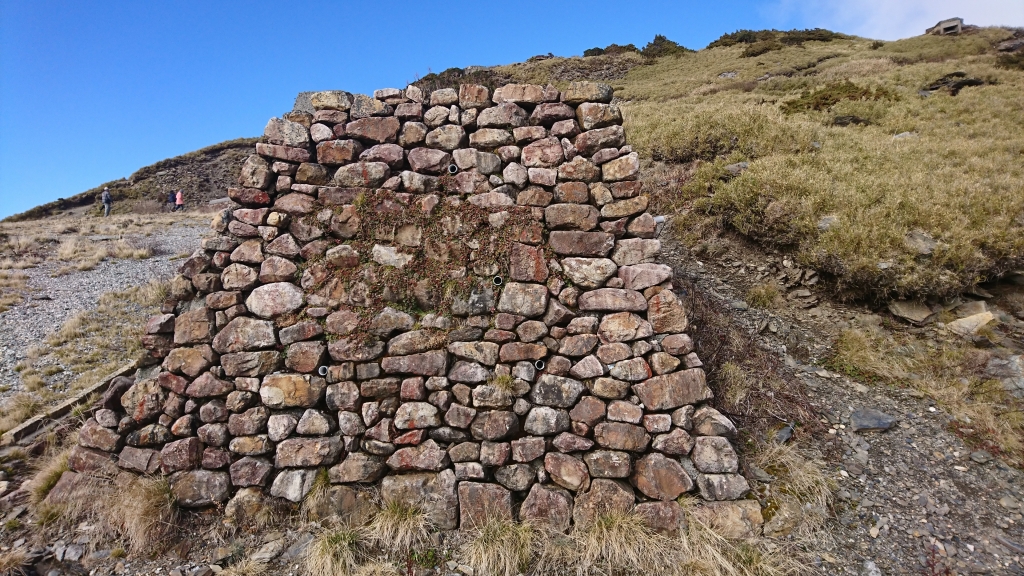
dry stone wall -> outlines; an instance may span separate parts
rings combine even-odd
[[[713,397],[692,346],[685,307],[673,290],[671,268],[657,263],[659,218],[651,215],[639,181],[639,156],[629,148],[610,86],[577,82],[562,92],[550,86],[509,84],[493,91],[475,84],[423,94],[417,87],[379,90],[371,97],[338,91],[311,93],[312,113],[298,111],[271,120],[228,195],[238,205],[215,218],[216,235],[182,265],[163,311],[146,325],[147,367],[111,387],[71,457],[71,469],[84,473],[114,464],[127,471],[167,475],[179,505],[197,507],[264,495],[300,502],[324,470],[331,483],[358,495],[360,486],[378,484],[383,498],[408,500],[425,507],[439,529],[476,525],[492,514],[547,522],[562,530],[611,509],[638,509],[659,529],[674,530],[682,515],[674,499],[690,491],[709,501],[740,499],[748,492],[732,442],[737,429],[707,403]]]

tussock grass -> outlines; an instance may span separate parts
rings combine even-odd
[[[60,479],[64,472],[68,470],[68,458],[70,451],[70,446],[51,452],[32,464],[36,471],[28,485],[30,500],[34,505],[42,502]]]
[[[1012,33],[995,27],[956,37],[924,36],[886,43],[874,50],[867,40],[852,38],[804,42],[802,47],[785,46],[757,57],[742,58],[743,45],[717,47],[633,68],[622,80],[613,82],[622,105],[629,142],[650,161],[701,162],[691,181],[653,191],[652,203],[657,211],[676,214],[681,230],[731,228],[763,244],[791,252],[799,263],[831,274],[842,296],[884,298],[907,295],[949,296],[983,279],[1024,264],[1024,190],[1018,184],[1024,177],[1024,137],[1016,127],[1024,123],[1024,108],[1018,95],[1024,90],[1024,71],[999,68],[992,45]],[[781,108],[806,94],[813,100],[825,87],[855,85],[861,94],[885,94],[887,99],[834,99],[786,116]],[[954,70],[994,80],[997,84],[966,88],[956,96],[941,91],[922,98],[917,91]],[[930,257],[921,258],[904,241],[911,230],[922,230],[941,243]],[[723,165],[746,160],[750,168],[735,178],[724,172]],[[836,116],[855,116],[868,122],[859,126],[833,126]],[[836,215],[839,223],[823,231],[816,226],[824,215]],[[892,136],[908,132],[915,136],[896,139]],[[735,72],[735,78],[721,78],[723,72]]]
[[[330,493],[331,485],[327,469],[323,468],[318,471],[312,487],[303,500],[300,506],[300,515],[303,521],[310,522],[325,519],[320,517],[322,512],[329,509]]]
[[[98,538],[93,544],[103,543],[121,546],[133,554],[148,554],[167,545],[172,535],[177,531],[178,514],[167,479],[160,477],[137,477],[129,484],[116,484],[106,477],[84,477],[65,497],[57,501],[46,500],[35,505],[34,510],[37,524],[49,533],[71,530],[83,521],[96,525]]]
[[[510,375],[502,375],[491,378],[488,382],[488,384],[506,392],[511,393],[515,392],[515,379]]]
[[[401,573],[394,565],[382,562],[370,562],[359,567],[354,571],[353,576],[401,576]]]
[[[531,560],[531,556],[537,545],[537,540],[540,534],[530,523],[520,523],[492,515],[485,524],[469,533],[466,540],[460,547],[460,559],[474,569],[476,573],[497,576],[514,576],[527,570]]]
[[[679,549],[676,555],[680,560],[673,574],[694,574],[704,576],[776,576],[806,574],[813,573],[808,564],[797,550],[760,539],[750,540],[731,540],[724,537],[701,514],[688,513],[688,526],[684,536],[679,541]],[[691,503],[686,501],[683,508],[692,508]]]
[[[21,272],[12,272],[0,270],[0,313],[21,302],[23,298],[22,294],[27,286],[28,275]]]
[[[833,499],[834,482],[825,474],[821,465],[802,455],[797,448],[789,444],[770,443],[762,448],[757,454],[756,461],[758,466],[776,477],[777,485],[782,487],[783,491],[797,498],[800,502],[812,504],[826,510],[832,505]]]
[[[519,63],[496,67],[495,70],[499,75],[509,77],[512,81],[522,83],[551,84],[564,89],[572,80],[595,79],[605,81],[621,78],[630,70],[645,63],[645,59],[640,53],[628,51],[622,53],[598,55],[599,56],[562,58],[558,57],[531,62]]]
[[[722,389],[724,390],[727,402],[732,405],[741,405],[746,399],[748,394],[752,388],[750,384],[748,375],[742,366],[733,362],[725,362],[720,368],[718,374],[718,380]]]
[[[8,431],[35,415],[45,405],[43,397],[38,394],[27,392],[21,392],[8,397],[0,406],[0,434]]]
[[[384,502],[381,510],[374,516],[369,525],[369,532],[375,545],[397,557],[406,557],[412,551],[427,542],[433,527],[424,510],[418,506],[395,500],[390,500]]]
[[[0,574],[7,576],[23,576],[27,574],[29,555],[27,550],[23,547],[17,547],[6,551],[0,552]]]
[[[756,308],[768,309],[773,308],[777,305],[781,296],[781,292],[778,285],[774,283],[769,283],[765,284],[761,284],[750,287],[747,291],[745,299],[748,304]]]
[[[630,573],[656,573],[671,569],[673,562],[673,541],[666,537],[653,533],[640,516],[630,513],[608,513],[597,517],[594,522],[575,532],[574,539],[578,556],[578,570],[587,573],[593,570],[603,570],[609,573],[625,572]]]
[[[831,362],[833,368],[858,379],[879,384],[902,386],[918,390],[931,398],[956,419],[952,426],[971,443],[998,454],[1019,465],[1024,462],[1024,404],[1003,390],[999,381],[984,376],[984,368],[989,358],[988,353],[956,340],[945,342],[926,341],[892,332],[880,326],[864,323],[860,326],[844,330],[837,341]]]
[[[265,564],[251,559],[244,559],[229,567],[220,573],[224,576],[265,576],[270,573],[269,567]]]
[[[145,238],[160,234],[162,230],[181,223],[192,225],[208,222],[208,215],[176,213],[157,215],[126,215],[103,218],[66,216],[20,222],[0,221],[0,270],[17,270],[35,267],[49,260],[66,264],[55,275],[61,275],[76,270],[89,270],[105,259],[145,259],[153,256],[155,243]],[[114,237],[107,240],[95,240],[93,236]]]
[[[306,549],[303,559],[303,565],[308,576],[349,576],[355,574],[359,568],[359,560],[364,557],[367,538],[366,530],[360,527],[344,526],[325,530],[319,533]]]
[[[56,256],[58,260],[74,262],[76,269],[81,271],[90,270],[107,258],[124,259],[146,259],[153,255],[152,247],[145,246],[134,246],[122,239],[109,244],[92,242],[78,237],[63,240],[58,247]]]

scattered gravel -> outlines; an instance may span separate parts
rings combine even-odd
[[[758,345],[783,357],[791,377],[806,384],[810,403],[826,421],[829,431],[819,437],[801,437],[802,444],[837,457],[827,462],[827,472],[837,483],[836,517],[829,528],[834,541],[823,540],[815,551],[817,569],[828,574],[872,575],[877,574],[1024,574],[1024,473],[986,452],[973,449],[951,431],[951,418],[930,400],[911,390],[879,385],[869,386],[826,369],[821,365],[837,327],[853,316],[872,312],[866,308],[823,301],[810,310],[791,305],[770,311],[732,307],[735,321],[755,337]],[[663,237],[662,260],[695,282],[697,289],[708,293],[727,306],[741,298],[752,279],[738,272],[737,259],[763,264],[765,255],[754,252],[744,254],[742,248],[699,264],[682,246]],[[883,431],[853,431],[866,414],[875,411]],[[790,354],[799,349],[809,358],[804,364]]]
[[[103,294],[143,285],[154,279],[169,279],[181,261],[178,256],[191,253],[198,249],[200,239],[209,228],[189,221],[160,228],[159,236],[125,235],[124,240],[149,244],[154,247],[154,256],[145,260],[122,259],[107,259],[91,270],[74,272],[57,277],[51,275],[67,264],[57,261],[47,261],[35,268],[27,269],[29,292],[21,303],[0,314],[0,332],[3,336],[3,344],[0,348],[0,384],[11,389],[0,395],[0,399],[18,390],[21,385],[20,376],[14,370],[15,365],[23,359],[31,346],[40,342],[76,313],[94,308]],[[91,241],[104,242],[118,239],[114,237],[86,237]]]

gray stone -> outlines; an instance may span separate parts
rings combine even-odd
[[[296,503],[300,502],[312,488],[318,471],[310,469],[296,469],[294,470],[286,470],[279,473],[275,479],[271,487],[270,494],[276,497],[283,498]]]
[[[586,388],[582,383],[574,379],[548,374],[543,374],[530,392],[530,399],[534,404],[564,408],[572,407]]]
[[[851,430],[855,432],[862,431],[884,431],[893,427],[897,423],[897,418],[872,408],[861,408],[853,412],[850,417]]]

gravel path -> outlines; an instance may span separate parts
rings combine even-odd
[[[122,259],[107,259],[90,271],[77,271],[57,277],[50,276],[66,263],[48,261],[35,268],[28,269],[30,292],[23,302],[0,314],[0,384],[11,388],[0,396],[0,400],[21,387],[20,377],[14,370],[15,365],[24,359],[29,348],[60,327],[68,318],[81,311],[94,308],[103,294],[145,284],[153,279],[165,279],[171,277],[182,260],[174,257],[198,250],[200,238],[209,230],[206,226],[191,221],[160,228],[159,236],[125,235],[129,242],[136,240],[152,244],[156,250],[154,256],[145,260]]]

